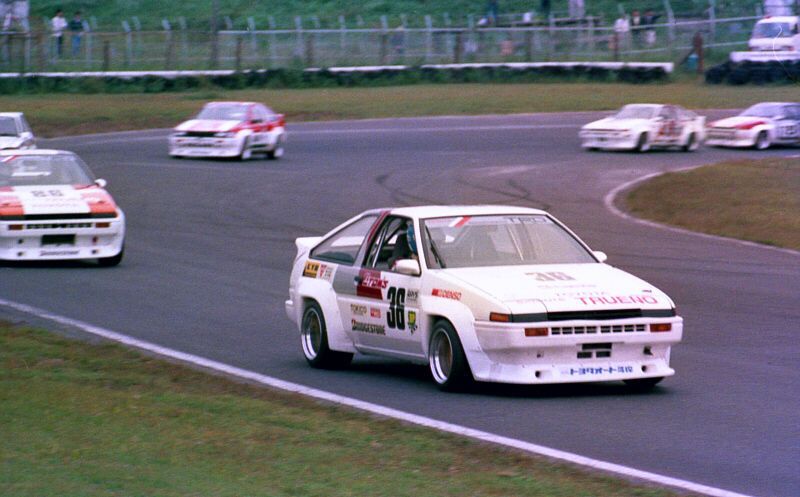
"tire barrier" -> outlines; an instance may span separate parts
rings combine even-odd
[[[797,84],[800,80],[800,61],[777,61],[757,62],[753,61],[733,62],[729,61],[709,68],[705,73],[705,82],[711,84],[720,84],[741,85],[752,84],[756,85],[775,84]]]
[[[403,66],[335,67],[329,68],[228,71],[182,71],[67,73],[46,73],[0,74],[0,93],[29,93],[62,92],[91,93],[140,92],[152,93],[192,90],[211,86],[226,89],[261,88],[296,88],[406,85],[424,83],[512,83],[564,81],[618,82],[636,84],[668,81],[673,64],[639,63],[508,63],[504,64],[478,64]]]

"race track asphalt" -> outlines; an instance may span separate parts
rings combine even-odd
[[[640,225],[612,214],[603,204],[604,195],[619,185],[647,174],[737,157],[798,156],[800,149],[781,149],[762,152],[702,148],[696,153],[665,151],[646,154],[584,152],[578,147],[578,126],[600,116],[596,112],[553,115],[458,117],[293,124],[285,158],[278,161],[256,160],[245,162],[168,159],[164,130],[45,140],[40,146],[75,150],[104,178],[128,217],[127,257],[119,267],[106,269],[80,264],[0,265],[0,298],[20,302],[158,344],[305,385],[410,412],[615,463],[738,492],[763,496],[800,496],[800,388],[798,384],[800,301],[800,257],[795,254]],[[617,384],[528,388],[486,384],[467,394],[443,394],[434,387],[426,368],[383,359],[358,356],[350,370],[333,372],[309,369],[302,356],[297,333],[283,312],[295,237],[321,234],[348,217],[366,208],[431,203],[502,203],[547,208],[595,248],[609,253],[609,262],[642,277],[672,295],[685,322],[685,341],[673,349],[672,364],[678,373],[649,394],[632,394]]]

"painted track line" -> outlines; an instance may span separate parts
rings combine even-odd
[[[800,252],[790,249],[770,246],[749,241],[704,233],[694,231],[639,218],[631,215],[621,210],[615,205],[616,199],[620,193],[648,180],[669,173],[678,173],[688,171],[705,166],[709,164],[703,164],[662,172],[652,173],[619,185],[607,193],[603,199],[604,205],[612,214],[629,221],[642,225],[663,230],[714,240],[727,242],[749,247],[769,250],[793,255],[800,256]]]
[[[531,454],[548,457],[600,471],[711,496],[718,497],[749,497],[742,494],[595,459],[527,442],[445,422],[290,382],[154,344],[77,320],[62,316],[31,306],[0,298],[0,305],[14,310],[78,329],[84,332],[183,363],[254,382],[270,387],[345,406],[378,415],[425,427],[523,451]]]

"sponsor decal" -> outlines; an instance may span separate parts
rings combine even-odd
[[[303,272],[303,276],[311,278],[316,278],[318,274],[320,268],[320,264],[315,262],[308,261],[305,264]]]
[[[443,289],[439,289],[433,288],[431,295],[437,297],[455,300],[461,300],[462,294],[461,292],[450,290]]]
[[[79,250],[54,250],[56,251],[48,250],[42,250],[40,253],[41,256],[56,256],[75,255],[79,255]]]
[[[366,316],[367,312],[367,307],[363,305],[350,304],[351,313],[356,316]]]
[[[611,366],[609,367],[587,367],[565,368],[561,370],[561,374],[572,376],[585,376],[609,374],[626,374],[635,372],[633,366]]]
[[[609,305],[620,304],[656,304],[659,302],[657,298],[651,295],[631,295],[627,296],[608,296],[586,297],[579,297],[578,299],[585,305],[601,305],[605,304]]]
[[[407,325],[408,323],[408,328],[412,335],[417,329],[416,312],[414,311],[409,311],[408,314]]]
[[[351,327],[353,331],[361,332],[370,334],[385,335],[385,329],[383,325],[374,324],[361,322],[353,319],[351,321]]]
[[[525,273],[526,275],[531,276],[537,281],[574,281],[575,278],[565,273],[561,272],[532,272],[530,273]]]
[[[382,278],[380,271],[365,269],[361,269],[359,272],[359,277],[356,290],[356,295],[360,297],[370,298],[378,300],[382,300],[382,290],[388,286],[388,281]]]
[[[387,325],[393,329],[404,330],[406,322],[405,319],[405,309],[406,291],[404,288],[390,287],[387,293],[387,298],[389,301],[389,310],[387,313]]]
[[[379,309],[375,308],[370,308],[370,317],[373,318],[380,318],[381,316],[381,312]]]
[[[407,290],[406,295],[406,303],[411,304],[417,304],[418,302],[418,297],[419,293],[418,290]]]
[[[328,282],[332,282],[335,274],[336,266],[332,266],[327,264],[319,264],[318,274],[317,277]]]

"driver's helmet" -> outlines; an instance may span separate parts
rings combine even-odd
[[[418,255],[417,246],[413,224],[408,224],[406,231],[407,238],[407,242],[412,254]]]

